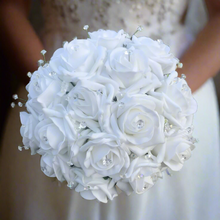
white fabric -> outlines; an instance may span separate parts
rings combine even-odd
[[[219,118],[217,108],[216,95],[212,79],[210,79],[195,93],[195,97],[198,103],[199,109],[195,119],[195,135],[199,141],[191,159],[188,161],[180,172],[174,173],[172,177],[164,176],[164,180],[159,180],[157,184],[143,195],[139,195],[133,194],[128,197],[121,193],[118,198],[107,204],[102,204],[95,201],[87,201],[81,198],[80,195],[72,191],[71,201],[69,205],[69,210],[68,219],[81,220],[96,220],[100,219],[111,220],[143,220],[147,219],[160,220],[162,219],[167,220],[203,220],[210,219],[215,220],[220,219],[220,170],[219,147]],[[43,39],[47,49],[51,53],[55,48],[60,47],[63,40],[69,40],[76,35],[81,36],[87,34],[82,29],[83,25],[90,24],[90,32],[100,28],[116,29],[117,30],[123,28],[127,31],[133,32],[139,24],[143,24],[144,30],[140,35],[146,35],[157,38],[161,38],[170,45],[174,53],[179,56],[183,52],[193,39],[193,35],[196,34],[201,27],[197,22],[201,19],[205,21],[205,14],[197,10],[201,8],[201,0],[191,0],[189,7],[186,23],[184,27],[180,25],[179,20],[186,7],[187,0],[173,0],[174,4],[170,6],[175,13],[166,13],[162,23],[159,23],[157,12],[162,4],[166,5],[168,1],[156,0],[158,1],[145,1],[151,3],[156,2],[154,9],[154,14],[151,14],[150,6],[146,4],[140,8],[137,1],[122,1],[118,4],[111,0],[110,6],[103,5],[97,0],[98,8],[91,4],[91,1],[55,0],[41,2],[45,21],[45,26]],[[99,16],[100,4],[103,8],[104,19]],[[150,22],[150,26],[146,26],[147,22]]]

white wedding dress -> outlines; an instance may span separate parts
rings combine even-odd
[[[58,186],[57,181],[53,182],[40,171],[39,156],[30,156],[28,152],[17,153],[16,146],[20,143],[18,113],[16,109],[11,113],[6,127],[3,145],[0,176],[8,180],[0,180],[0,187],[7,188],[3,195],[7,202],[6,209],[11,209],[8,219],[52,220],[56,219],[79,220],[220,220],[220,165],[219,142],[219,118],[215,91],[212,79],[210,79],[194,94],[199,106],[195,119],[195,125],[194,136],[200,140],[192,156],[180,172],[174,173],[172,177],[165,175],[163,179],[158,181],[155,186],[142,195],[133,194],[128,197],[122,193],[112,201],[107,204],[103,204],[96,201],[88,201],[81,198],[79,194],[69,190],[64,183]],[[145,35],[156,39],[160,38],[169,45],[176,56],[180,57],[193,40],[195,36],[205,23],[206,17],[202,0],[144,0],[140,1],[132,0],[45,0],[41,2],[44,21],[44,29],[42,35],[42,39],[49,56],[61,45],[64,40],[70,40],[74,37],[86,37],[87,33],[83,30],[83,26],[88,24],[91,32],[100,29],[111,29],[116,30],[123,29],[130,33],[134,33],[138,25],[142,25],[144,29],[138,36]],[[185,22],[183,26],[180,21],[186,11]],[[8,136],[14,131],[13,140]],[[20,88],[20,93],[25,92]]]

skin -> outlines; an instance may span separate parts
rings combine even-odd
[[[43,48],[43,46],[28,20],[30,4],[30,0],[0,0],[0,27],[3,32],[1,39],[6,54],[8,58],[16,67],[16,71],[24,83],[29,82],[26,73],[29,71],[33,72],[37,67],[37,61],[42,58],[40,52]],[[183,69],[178,69],[179,74],[184,73],[187,77],[187,81],[193,92],[203,85],[208,79],[216,75],[216,74],[220,69],[220,6],[220,0],[206,0],[206,3],[209,15],[209,20],[205,27],[198,35],[195,41],[182,57],[180,61],[184,64]]]
[[[209,78],[213,77],[217,74],[220,69],[220,10],[220,0],[206,0],[206,3],[209,15],[209,20],[203,30],[198,34],[196,39],[192,45],[185,53],[180,60],[184,64],[183,69],[177,71],[180,73],[184,73],[186,75],[188,83],[193,92],[203,85]]]

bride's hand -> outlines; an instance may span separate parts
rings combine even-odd
[[[219,39],[220,33],[220,4],[219,0],[206,0],[207,5],[209,13],[209,19],[206,25],[202,31],[198,35],[195,41],[192,45],[186,52],[181,59],[181,61],[184,65],[183,68],[178,71],[180,74],[183,73],[187,76],[187,81],[193,92],[197,90],[201,86],[210,78],[216,75],[220,69],[220,37]]]

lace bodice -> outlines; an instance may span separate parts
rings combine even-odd
[[[138,25],[142,25],[144,29],[139,35],[143,35],[151,37],[155,39],[159,38],[163,40],[168,44],[171,44],[173,38],[182,28],[180,21],[183,14],[186,8],[188,0],[110,0],[42,0],[41,3],[45,23],[44,30],[44,42],[47,48],[54,49],[61,46],[63,40],[70,40],[76,36],[79,38],[87,37],[87,33],[83,30],[83,26],[87,24],[90,26],[89,31],[94,31],[100,29],[109,29],[116,30],[123,29],[131,34],[135,31]]]

